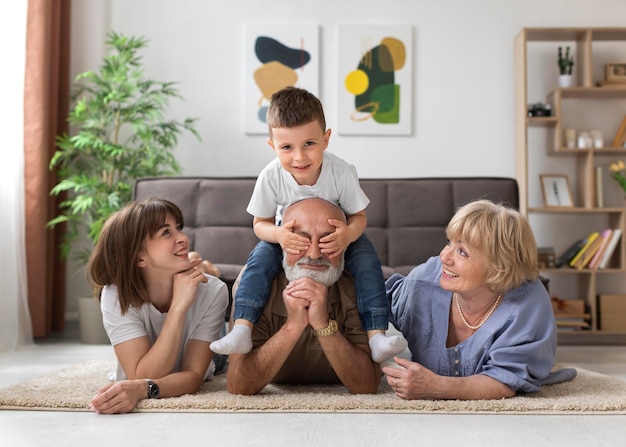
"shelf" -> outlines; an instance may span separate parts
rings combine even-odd
[[[622,117],[626,106],[626,84],[609,83],[601,78],[606,61],[623,59],[623,51],[619,49],[608,55],[608,48],[626,47],[626,28],[571,28],[525,28],[515,38],[516,170],[520,193],[520,211],[528,217],[534,215],[531,224],[539,242],[563,251],[590,228],[597,227],[626,229],[626,209],[615,194],[604,195],[604,203],[610,203],[610,207],[597,208],[597,169],[613,158],[626,160],[626,148],[616,147],[587,148],[583,149],[564,147],[563,134],[565,128],[598,128],[606,134],[613,132],[596,124],[610,119],[614,122],[616,110]],[[611,257],[610,268],[598,270],[565,267],[540,270],[542,274],[553,279],[550,290],[556,296],[584,300],[591,318],[591,329],[571,330],[558,329],[558,343],[573,344],[592,343],[613,344],[626,344],[626,331],[618,333],[599,330],[599,313],[596,296],[610,290],[614,293],[623,294],[626,287],[626,237],[624,235]],[[543,204],[536,181],[539,176],[546,171],[566,175],[573,186],[571,194],[576,207],[560,207],[528,206],[532,203]],[[576,86],[553,89],[555,70],[557,47],[569,45],[573,51]],[[529,91],[537,98],[543,94],[552,107],[552,117],[528,117]],[[536,58],[536,54],[547,55],[551,41],[554,48],[554,59]],[[596,45],[605,41],[614,41],[618,44]],[[604,144],[612,145],[614,138],[605,139]],[[530,60],[532,76],[528,76]]]
[[[558,89],[547,97],[551,97],[560,95],[562,99],[621,99],[626,98],[626,86],[606,86],[602,87],[574,87]]]
[[[594,41],[617,41],[626,40],[626,29],[619,27],[604,27],[580,28],[576,27],[568,28],[562,28],[524,28],[524,32],[527,42],[541,42],[576,41],[585,39],[590,33]]]
[[[614,268],[598,269],[594,270],[590,269],[585,269],[579,270],[574,268],[566,267],[559,268],[548,268],[540,269],[541,272],[549,274],[553,273],[560,274],[581,274],[585,273],[589,274],[594,273],[609,273],[624,272],[624,269]]]
[[[620,332],[610,332],[598,330],[557,330],[557,335],[558,345],[622,345],[626,344],[626,333]]]
[[[619,155],[623,154],[626,155],[626,148],[618,147],[589,148],[582,148],[584,149],[563,147],[552,151],[552,154],[557,155],[588,155],[589,152],[593,152],[594,154],[607,155]]]
[[[626,212],[626,209],[618,207],[612,208],[594,208],[572,207],[564,207],[560,208],[554,207],[531,207],[527,210],[533,213],[543,213],[566,214],[621,214]]]
[[[556,125],[559,119],[555,116],[549,116],[547,117],[527,117],[527,126],[546,127],[552,127]]]

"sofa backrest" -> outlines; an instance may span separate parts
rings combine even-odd
[[[413,267],[438,254],[447,241],[445,229],[452,216],[460,206],[477,199],[488,199],[494,202],[504,203],[514,208],[519,209],[519,192],[516,180],[508,178],[480,177],[460,178],[367,179],[361,179],[361,185],[371,202],[367,209],[368,226],[366,232],[376,249],[383,265],[406,274]]]
[[[373,243],[384,266],[403,272],[437,254],[446,242],[445,227],[458,207],[473,200],[484,198],[497,202],[503,202],[515,208],[519,208],[519,194],[516,180],[509,178],[479,177],[460,178],[361,179],[361,186],[371,201],[367,209],[368,226],[366,233]],[[156,196],[171,200],[181,208],[185,219],[185,231],[190,238],[192,248],[214,264],[244,265],[250,251],[258,241],[252,229],[252,217],[245,211],[255,183],[255,178],[164,177],[139,179],[135,184],[133,198],[140,199]]]

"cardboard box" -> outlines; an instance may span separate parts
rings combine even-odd
[[[585,304],[584,300],[563,300],[553,297],[552,300],[552,306],[555,316],[569,316],[571,315],[580,316],[584,315],[585,311]]]
[[[626,82],[626,63],[612,63],[608,64],[605,64],[605,80],[610,81]]]
[[[626,295],[599,295],[598,300],[599,322],[599,329],[606,331],[615,331],[626,332]]]

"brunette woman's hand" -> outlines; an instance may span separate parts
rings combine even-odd
[[[90,408],[100,414],[113,414],[126,413],[133,410],[139,401],[147,397],[147,387],[146,382],[142,379],[124,380],[110,383],[99,390],[89,403]]]
[[[170,311],[175,310],[179,310],[186,311],[192,305],[196,295],[198,284],[209,282],[199,266],[203,259],[193,259],[190,268],[174,275],[173,288],[173,299],[170,307]]]

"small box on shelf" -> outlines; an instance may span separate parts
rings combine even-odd
[[[615,331],[626,332],[626,295],[598,295],[599,319],[599,329],[606,331]]]
[[[538,247],[538,261],[539,269],[543,269],[554,268],[556,267],[556,256],[555,251],[553,247]]]

